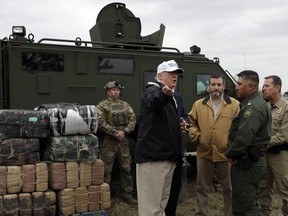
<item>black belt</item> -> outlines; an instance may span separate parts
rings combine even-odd
[[[286,143],[283,144],[274,146],[273,146],[268,149],[267,152],[270,152],[274,154],[279,154],[281,150],[282,151],[284,150],[288,151],[288,144]]]

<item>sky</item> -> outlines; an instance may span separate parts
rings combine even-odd
[[[192,44],[201,47],[201,53],[210,59],[218,56],[222,68],[230,72],[234,76],[242,70],[249,69],[258,72],[260,79],[260,88],[266,75],[278,75],[282,80],[282,92],[288,91],[288,0],[183,0],[147,0],[143,1],[137,0],[117,1],[123,3],[133,14],[141,20],[141,35],[145,36],[159,30],[160,24],[164,24],[166,28],[164,37],[163,46],[177,48],[182,52],[189,51]],[[90,41],[89,30],[95,25],[98,14],[104,6],[114,2],[106,0],[23,0],[11,0],[7,1],[1,0],[0,21],[0,38],[9,37],[13,25],[22,25],[26,27],[27,34],[34,33],[36,43],[42,38],[74,39],[78,37],[85,41]]]

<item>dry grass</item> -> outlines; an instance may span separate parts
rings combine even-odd
[[[177,216],[190,216],[194,215],[196,199],[195,198],[195,174],[188,171],[187,177],[187,181],[184,181],[183,187],[181,192],[180,197],[179,203],[177,209]],[[116,197],[112,198],[111,208],[107,211],[109,216],[138,216],[137,206],[132,206],[127,204]],[[210,192],[209,203],[209,215],[213,216],[220,215],[224,215],[223,199],[220,186],[216,185],[214,188],[214,192]],[[281,216],[281,208],[282,202],[277,193],[276,195],[275,193],[272,205],[273,211],[271,216]]]

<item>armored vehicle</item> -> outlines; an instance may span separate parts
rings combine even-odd
[[[218,58],[209,59],[202,54],[199,46],[191,46],[189,52],[180,52],[176,47],[162,47],[165,29],[165,25],[161,24],[158,30],[149,35],[141,36],[141,21],[122,3],[111,3],[104,7],[97,16],[96,23],[90,30],[91,41],[83,41],[79,37],[74,40],[66,39],[44,38],[35,43],[33,34],[26,35],[25,26],[13,26],[11,35],[0,40],[1,47],[0,58],[0,109],[32,109],[41,104],[62,102],[84,104],[98,104],[105,96],[103,87],[109,80],[118,80],[124,87],[122,98],[130,104],[138,116],[141,97],[147,81],[153,81],[156,74],[157,67],[161,62],[174,59],[185,72],[179,79],[177,90],[182,96],[186,111],[189,112],[194,101],[205,96],[209,76],[213,73],[220,73],[226,79],[226,93],[233,96],[235,92],[235,82],[232,76],[220,66]],[[189,139],[185,139],[190,147]]]

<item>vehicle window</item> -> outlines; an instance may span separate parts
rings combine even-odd
[[[64,70],[64,55],[62,54],[45,53],[31,52],[23,52],[22,55],[22,70],[33,71],[50,71],[63,72]]]
[[[134,73],[134,70],[133,59],[115,58],[113,58],[99,57],[98,61],[98,65],[99,73],[118,74],[128,74],[130,75]]]
[[[143,85],[145,89],[145,87],[148,82],[155,82],[155,80],[156,72],[154,71],[155,72],[151,71],[148,71],[144,72],[144,85]]]
[[[209,79],[210,75],[206,74],[199,74],[195,75],[197,76],[197,83],[196,87],[197,85],[197,91],[196,89],[197,95],[205,95],[207,93],[207,89],[209,81]]]

